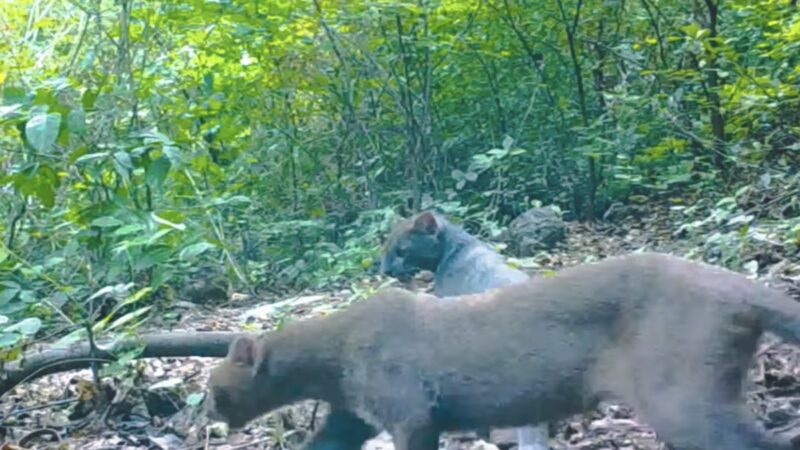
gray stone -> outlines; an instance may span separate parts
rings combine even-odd
[[[551,249],[566,238],[566,224],[555,210],[547,207],[530,209],[513,220],[508,227],[505,237],[511,251],[519,257],[532,256],[538,251]]]
[[[642,208],[631,205],[627,205],[617,202],[611,205],[606,211],[603,216],[603,222],[617,222],[627,218],[641,218],[643,214]]]

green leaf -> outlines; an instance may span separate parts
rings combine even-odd
[[[128,182],[130,178],[131,173],[134,169],[133,164],[131,157],[128,153],[123,151],[120,151],[113,154],[112,160],[116,173],[126,182]]]
[[[152,186],[152,187],[160,189],[164,182],[171,166],[170,160],[166,157],[160,157],[150,163],[146,170],[145,177],[146,182]]]
[[[35,114],[26,124],[25,129],[25,134],[29,142],[37,151],[44,152],[48,151],[56,141],[58,136],[61,119],[61,115],[54,113],[48,114],[44,113]]]
[[[491,149],[487,152],[488,154],[493,156],[498,159],[501,159],[508,155],[509,151],[509,150],[505,149]]]
[[[111,320],[121,309],[133,304],[147,297],[147,296],[153,289],[146,287],[139,290],[121,302],[114,306],[111,311],[102,319],[97,322],[93,325],[93,331],[98,332],[103,331]],[[134,312],[132,317],[127,317],[131,314],[123,315],[124,321],[120,322],[121,318],[116,320],[108,329],[113,329],[114,327],[125,323],[131,319],[139,316],[151,308],[152,306],[141,308],[145,310],[140,313]]]
[[[18,343],[21,339],[20,335],[16,333],[0,333],[0,348],[5,348],[12,347]]]
[[[175,273],[170,267],[162,267],[162,269],[155,272],[150,282],[150,287],[155,289],[163,285],[167,282],[171,280]]]
[[[151,129],[138,134],[137,136],[142,138],[146,144],[159,143],[166,146],[173,144],[173,141],[167,136],[155,129]]]
[[[133,234],[138,233],[144,230],[146,228],[141,224],[130,224],[121,227],[113,232],[115,236],[124,236]]]
[[[184,231],[187,227],[181,223],[174,223],[154,213],[151,213],[151,218],[157,223],[164,225],[180,231]]]
[[[0,304],[4,304],[9,302],[13,300],[20,293],[21,289],[19,288],[7,288],[0,292]]]
[[[203,76],[203,80],[205,89],[207,93],[209,93],[213,91],[214,78],[214,73],[212,72],[206,72]]]
[[[25,310],[28,306],[24,303],[19,301],[14,301],[4,304],[0,304],[0,314],[13,316],[16,317],[18,313],[20,313]]]
[[[118,168],[118,173],[123,174],[127,174],[128,171],[133,170],[134,166],[131,157],[127,152],[123,151],[119,151],[114,154],[114,161]]]
[[[15,104],[7,106],[0,106],[0,121],[5,120],[12,119],[10,118],[21,116],[17,112],[22,108],[22,104]]]
[[[195,407],[201,405],[205,397],[205,392],[197,392],[191,394],[187,396],[186,400],[186,404],[190,406]]]
[[[3,331],[7,333],[16,332],[21,333],[26,336],[30,336],[34,335],[41,329],[42,325],[42,321],[37,318],[26,318],[19,322],[8,327]]]
[[[57,174],[53,168],[49,166],[36,163],[28,166],[22,171],[13,177],[14,187],[22,194],[28,196],[36,196],[48,209],[54,205],[55,193],[55,189],[59,183],[59,179]]]
[[[158,242],[164,237],[169,234],[175,230],[172,228],[165,228],[157,230],[157,232],[143,239],[138,245],[152,245]]]
[[[27,95],[25,90],[21,88],[17,87],[8,86],[3,89],[3,103],[7,104],[18,103],[23,103],[26,99]]]
[[[82,136],[86,134],[86,116],[83,110],[78,109],[74,109],[69,112],[67,119],[67,124],[69,131],[77,135]]]
[[[191,259],[203,253],[208,250],[217,247],[211,243],[205,242],[202,242],[194,244],[188,246],[181,251],[179,256],[181,260],[186,260]]]
[[[505,136],[503,140],[502,145],[503,149],[507,151],[511,148],[514,143],[514,139],[509,136]]]
[[[103,159],[109,156],[111,154],[108,152],[97,152],[83,155],[77,158],[75,162],[76,164],[88,161]]]
[[[71,332],[65,336],[57,340],[51,347],[55,349],[60,349],[68,347],[77,342],[85,340],[87,336],[86,329],[84,328],[80,328]]]
[[[22,290],[19,295],[19,299],[24,302],[27,303],[35,303],[33,302],[39,303],[38,299],[33,291],[29,290]],[[42,267],[40,266],[34,266],[37,267]]]
[[[84,110],[89,111],[93,110],[96,102],[97,96],[97,92],[92,90],[86,90],[82,96],[81,101]]]
[[[109,325],[106,331],[111,331],[122,326],[131,321],[141,316],[151,310],[153,306],[146,306],[126,314],[117,319]]]
[[[181,162],[181,158],[182,156],[179,148],[171,145],[165,145],[162,150],[169,160],[173,166],[178,166]]]
[[[244,204],[248,204],[252,201],[246,196],[242,195],[238,195],[225,198],[219,198],[219,197],[211,199],[211,204],[216,206],[228,204],[238,204],[236,203]]]
[[[42,204],[48,208],[52,208],[55,203],[55,192],[54,187],[48,184],[41,183],[36,186],[35,192],[37,197],[42,203]]]
[[[66,258],[54,256],[56,257],[51,257],[46,260],[44,266],[47,268],[52,268],[61,264],[66,260],[64,259]]]
[[[91,223],[91,226],[100,227],[100,228],[117,227],[123,225],[123,222],[116,218],[111,216],[105,216],[93,220]]]
[[[697,23],[690,23],[692,24],[685,25],[680,28],[685,34],[693,38],[697,38],[702,30],[701,26]]]

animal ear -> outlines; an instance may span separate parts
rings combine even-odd
[[[392,238],[401,228],[406,223],[408,219],[403,218],[400,214],[393,214],[392,215],[388,222],[387,227],[387,232],[383,238],[384,244],[388,246],[392,242]]]
[[[435,214],[429,211],[421,212],[414,220],[413,229],[416,231],[423,232],[429,234],[436,234],[439,230],[439,224]]]
[[[254,366],[256,358],[256,344],[254,336],[240,336],[233,341],[229,349],[228,355],[233,363],[248,366]]]
[[[398,226],[407,220],[402,214],[397,213],[393,213],[390,220],[390,228],[394,228]]]

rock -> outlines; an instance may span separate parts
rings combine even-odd
[[[499,450],[497,446],[493,444],[489,443],[486,442],[482,440],[479,440],[475,442],[469,447],[469,450]]]
[[[209,436],[214,437],[226,437],[230,434],[230,430],[227,424],[223,422],[213,422],[208,426],[208,430]]]
[[[515,428],[504,428],[500,429],[491,429],[489,440],[498,447],[502,449],[507,449],[517,445],[517,433]]]
[[[218,269],[207,267],[197,268],[191,276],[189,282],[184,285],[180,292],[181,298],[192,303],[199,304],[216,304],[224,302],[228,300],[228,293],[230,286],[224,275]]]
[[[621,204],[623,203],[615,202],[605,212],[603,215],[603,222],[617,222],[630,217],[639,218],[642,216],[643,212],[641,208],[636,206]]]
[[[230,298],[231,302],[242,302],[250,300],[252,296],[248,294],[233,292],[235,293],[231,293]]]
[[[362,448],[364,450],[394,450],[394,447],[391,436],[386,432],[384,431],[374,438],[366,442]]]
[[[185,403],[180,395],[176,391],[168,389],[158,389],[156,390],[147,390],[144,394],[145,404],[150,417],[170,417],[177,413],[180,409],[184,407]]]
[[[327,298],[325,295],[319,294],[290,298],[281,301],[257,306],[246,311],[239,316],[241,320],[248,323],[254,321],[264,321],[283,311],[290,310],[302,306],[306,306],[322,302]]]
[[[566,225],[557,212],[549,207],[530,209],[513,220],[505,234],[505,239],[513,253],[521,257],[532,256],[538,251],[551,249],[566,238]]]
[[[178,448],[182,448],[183,440],[174,434],[169,433],[161,437],[152,436],[147,439],[158,448],[162,450],[166,450]]]

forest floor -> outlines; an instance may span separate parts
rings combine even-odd
[[[0,437],[16,444],[1,444],[0,450],[44,448],[73,449],[257,449],[293,449],[320,423],[325,413],[324,405],[309,400],[253,421],[245,429],[229,433],[222,427],[207,427],[196,406],[188,406],[185,401],[192,393],[203,392],[209,370],[217,361],[206,358],[182,359],[153,359],[139,362],[132,377],[130,372],[107,378],[102,393],[90,382],[92,378],[89,370],[51,375],[20,386],[2,398]],[[286,299],[268,298],[234,300],[220,306],[201,306],[179,303],[180,319],[168,326],[174,330],[211,330],[272,329],[281,319],[302,319],[345,307],[356,295],[351,289],[333,292],[316,292]],[[537,270],[554,269],[625,253],[641,248],[683,254],[687,251],[686,245],[674,240],[670,229],[656,218],[635,223],[594,228],[572,223],[566,242],[546,255],[534,259]],[[763,423],[773,430],[795,435],[800,423],[800,350],[766,337],[752,372],[753,387],[749,389],[749,404]],[[624,406],[603,405],[594,412],[559,422],[552,429],[554,449],[586,449],[660,450],[665,448],[647,426],[637,421],[634,413]],[[765,280],[793,290],[800,286],[800,262],[777,259],[765,273]],[[442,444],[447,449],[494,449],[466,433],[444,437]],[[367,444],[371,450],[391,450],[391,443],[383,438]],[[494,442],[501,449],[513,448],[502,433],[496,433]],[[163,329],[167,324],[151,324],[152,329]],[[377,280],[363,280],[367,284],[377,284]],[[424,289],[427,285],[423,282],[414,287]]]

